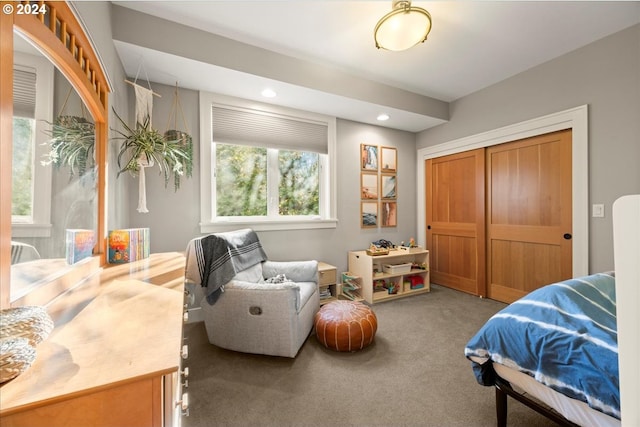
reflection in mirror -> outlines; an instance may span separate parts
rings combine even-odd
[[[12,210],[11,266],[11,301],[15,301],[39,286],[63,274],[71,265],[88,261],[96,240],[98,218],[97,173],[95,162],[95,131],[92,117],[69,82],[42,54],[19,35],[14,34],[14,86]]]

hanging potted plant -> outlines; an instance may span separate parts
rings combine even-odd
[[[151,126],[148,115],[142,123],[137,122],[135,128],[131,128],[114,110],[115,114],[125,131],[115,130],[120,135],[117,139],[122,140],[117,159],[119,170],[118,175],[128,171],[135,176],[139,171],[142,163],[150,166],[157,165],[164,176],[166,188],[172,177],[174,180],[174,191],[178,190],[180,186],[180,177],[186,172],[192,170],[192,159],[186,148],[179,139],[168,139]]]
[[[70,179],[77,175],[81,177],[88,171],[92,171],[95,165],[94,151],[95,141],[95,125],[83,117],[63,115],[57,117],[53,123],[49,123],[51,126],[51,130],[45,132],[52,138],[46,143],[50,146],[50,151],[44,155],[45,159],[40,162],[44,165],[52,164],[57,168],[64,166],[68,167],[70,171]]]
[[[176,84],[173,101],[171,110],[169,114],[167,126],[168,130],[164,133],[164,137],[168,140],[177,141],[182,147],[187,156],[187,160],[184,165],[184,175],[189,178],[192,176],[193,154],[193,143],[192,138],[188,131],[186,122],[180,102],[178,90],[178,84]],[[182,120],[182,126],[186,131],[179,130],[178,121],[178,111],[180,111]],[[169,128],[173,118],[173,129]],[[180,177],[175,177],[175,179],[179,181]]]
[[[165,139],[169,141],[175,141],[179,145],[186,156],[183,166],[183,174],[188,178],[192,177],[193,163],[193,146],[192,137],[188,133],[181,131],[172,129],[166,131],[164,134]],[[174,177],[174,181],[179,188],[181,176],[177,175]]]

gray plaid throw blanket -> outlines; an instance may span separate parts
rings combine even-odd
[[[229,282],[237,273],[268,259],[255,232],[249,228],[236,231],[212,234],[191,241],[187,250],[187,270],[193,269],[193,261],[195,257],[201,285],[206,288],[205,294],[210,305],[215,303],[223,289],[225,283]]]

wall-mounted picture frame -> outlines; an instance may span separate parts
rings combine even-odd
[[[393,201],[394,202],[388,201],[383,201],[381,204],[380,221],[382,227],[397,227],[397,202]]]
[[[379,168],[378,145],[361,144],[361,151],[360,149],[361,157],[361,170],[366,171],[378,171]]]
[[[386,147],[381,147],[380,159],[381,171],[384,172],[397,172],[397,149],[392,147]]]
[[[361,175],[361,200],[378,200],[379,195],[378,186],[378,173],[362,172]]]
[[[378,226],[378,201],[362,201],[361,204],[361,228],[373,228]]]
[[[381,180],[380,187],[380,194],[382,199],[397,199],[397,176],[394,174],[382,174],[380,180]]]

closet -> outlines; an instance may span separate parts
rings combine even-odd
[[[472,294],[507,302],[511,302],[545,284],[569,278],[572,274],[572,130],[563,130],[516,141],[426,160],[425,169],[427,247],[431,256],[431,282]]]

